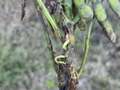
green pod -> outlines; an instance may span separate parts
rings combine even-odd
[[[85,0],[73,0],[76,7],[78,8],[83,4],[85,3]]]
[[[82,18],[89,19],[93,18],[93,11],[91,7],[85,4],[79,9],[80,18],[81,17]]]
[[[113,30],[113,28],[111,24],[108,20],[107,20],[102,23],[102,24],[106,31],[107,35],[112,42],[115,43],[116,41],[116,36]]]
[[[113,11],[120,17],[120,4],[119,0],[108,0],[109,3]]]
[[[106,29],[108,33],[112,32],[113,31],[111,23],[107,20],[103,22],[103,25]]]
[[[109,39],[114,43],[116,42],[116,36],[113,30],[113,28],[110,22],[107,18],[107,15],[105,10],[103,6],[100,2],[96,2],[92,3],[94,4],[94,9],[95,15],[97,19],[104,29]]]
[[[107,15],[105,10],[102,4],[101,3],[97,3],[99,4],[96,4],[95,9],[94,7],[95,14],[97,18],[100,22],[104,22],[107,18]]]

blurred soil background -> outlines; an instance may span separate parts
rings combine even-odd
[[[22,10],[21,9],[22,0],[0,0],[0,90],[58,90],[57,85],[57,76],[55,72],[54,67],[49,49],[48,48],[48,43],[45,36],[46,26],[44,25],[42,17],[37,14],[33,1],[34,0],[26,0],[27,4],[26,3],[25,13],[26,11],[25,16],[23,21],[21,21]],[[85,66],[84,72],[79,81],[78,88],[79,86],[78,90],[120,90],[120,20],[116,16],[111,10],[105,0],[104,5],[106,7],[109,17],[108,17],[111,22],[112,22],[114,30],[116,33],[118,38],[117,41],[116,45],[111,43],[104,34],[102,30],[102,29],[96,21],[96,23],[93,30],[91,40],[91,45],[89,53],[88,60]],[[72,47],[70,52],[69,55],[71,56],[68,58],[72,60],[79,66],[83,53],[82,48],[83,48],[83,44],[82,44],[84,36],[84,31],[76,31],[75,34],[77,39],[76,44]]]

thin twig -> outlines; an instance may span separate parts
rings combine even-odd
[[[22,0],[21,9],[21,20],[23,20],[25,15],[25,10],[26,4],[26,0]]]

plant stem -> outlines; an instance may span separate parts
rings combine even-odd
[[[80,77],[83,71],[84,66],[87,60],[88,52],[89,52],[90,42],[90,38],[93,24],[93,22],[91,22],[89,28],[89,30],[88,30],[85,42],[84,54],[80,68],[78,71],[78,77]]]
[[[49,23],[52,27],[55,33],[55,36],[59,37],[60,39],[61,35],[59,29],[55,21],[51,16],[49,12],[42,1],[43,0],[37,0],[37,2],[42,11],[43,15],[45,16]]]

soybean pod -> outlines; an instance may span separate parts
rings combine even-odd
[[[120,16],[120,4],[119,0],[108,0],[109,3],[112,9],[118,16],[119,18]]]
[[[76,7],[78,8],[83,4],[85,3],[85,0],[73,0]]]
[[[105,31],[109,39],[114,43],[116,42],[116,36],[113,30],[113,28],[110,21],[108,20],[106,11],[105,10],[100,0],[93,0],[93,6],[95,14],[95,16],[99,23],[101,24]]]

